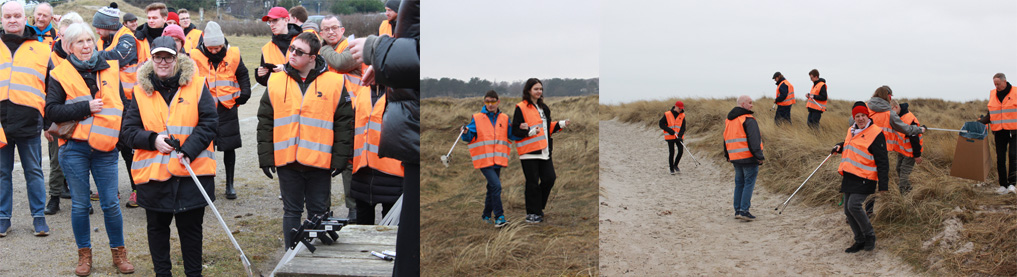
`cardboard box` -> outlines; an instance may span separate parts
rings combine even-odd
[[[984,182],[988,176],[992,165],[988,139],[972,139],[958,136],[953,162],[950,173],[951,176],[959,177]]]

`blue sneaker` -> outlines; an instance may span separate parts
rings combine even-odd
[[[7,234],[8,230],[11,226],[11,224],[10,219],[0,219],[0,237],[5,237]]]
[[[494,222],[494,227],[499,228],[506,226],[508,223],[504,216],[502,215],[503,216],[499,216]]]
[[[482,221],[485,223],[489,224],[493,224],[492,218],[489,216],[486,215],[482,216]]]
[[[741,211],[736,211],[735,214],[734,218],[737,219],[741,219],[743,218],[742,213]]]
[[[35,236],[47,236],[49,231],[50,231],[48,225],[47,225],[44,217],[35,217],[33,220],[33,224],[35,231]]]
[[[749,211],[743,211],[742,214],[742,220],[748,221],[752,221],[756,219],[756,217],[752,215]]]

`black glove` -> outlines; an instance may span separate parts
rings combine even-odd
[[[331,177],[335,177],[341,174],[343,170],[342,169],[334,168],[332,169],[331,170]]]
[[[833,149],[832,147],[831,154],[843,153],[843,143],[837,143]]]
[[[268,178],[273,179],[273,177],[272,173],[275,173],[276,171],[275,167],[273,166],[264,166],[266,167],[262,167],[262,169],[264,173]]]

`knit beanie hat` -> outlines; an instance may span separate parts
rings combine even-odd
[[[169,12],[166,21],[169,22],[167,21],[172,21],[179,25],[180,23],[179,18],[177,13],[173,12]]]
[[[394,11],[398,12],[400,3],[402,1],[398,0],[387,0],[384,6]]]
[[[168,36],[170,37],[179,39],[184,42],[187,42],[186,36],[184,35],[183,30],[179,25],[167,25],[164,29],[162,35],[164,36]]]
[[[211,21],[206,24],[203,35],[203,42],[205,46],[221,46],[225,44],[225,40],[224,35],[218,23]]]
[[[112,30],[116,30],[120,29],[122,25],[120,22],[120,12],[116,3],[112,2],[109,6],[100,8],[94,15],[92,23],[93,27],[99,29]]]
[[[860,113],[864,113],[867,117],[869,114],[869,110],[866,105],[865,102],[859,101],[858,101],[854,103],[851,114],[852,117],[857,114]]]

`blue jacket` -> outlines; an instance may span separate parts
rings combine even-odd
[[[477,129],[475,120],[473,120],[471,115],[471,122],[467,126],[468,131],[466,134],[462,134],[461,137],[463,141],[468,142],[472,141],[477,135]],[[485,104],[482,108],[481,112],[486,114],[491,122],[492,125],[496,124],[497,119],[499,114],[501,114],[500,111],[492,112],[488,111]],[[510,128],[507,132],[508,139],[512,141],[517,141],[524,139],[514,136],[511,132]],[[508,124],[511,125],[511,120],[510,118]]]

